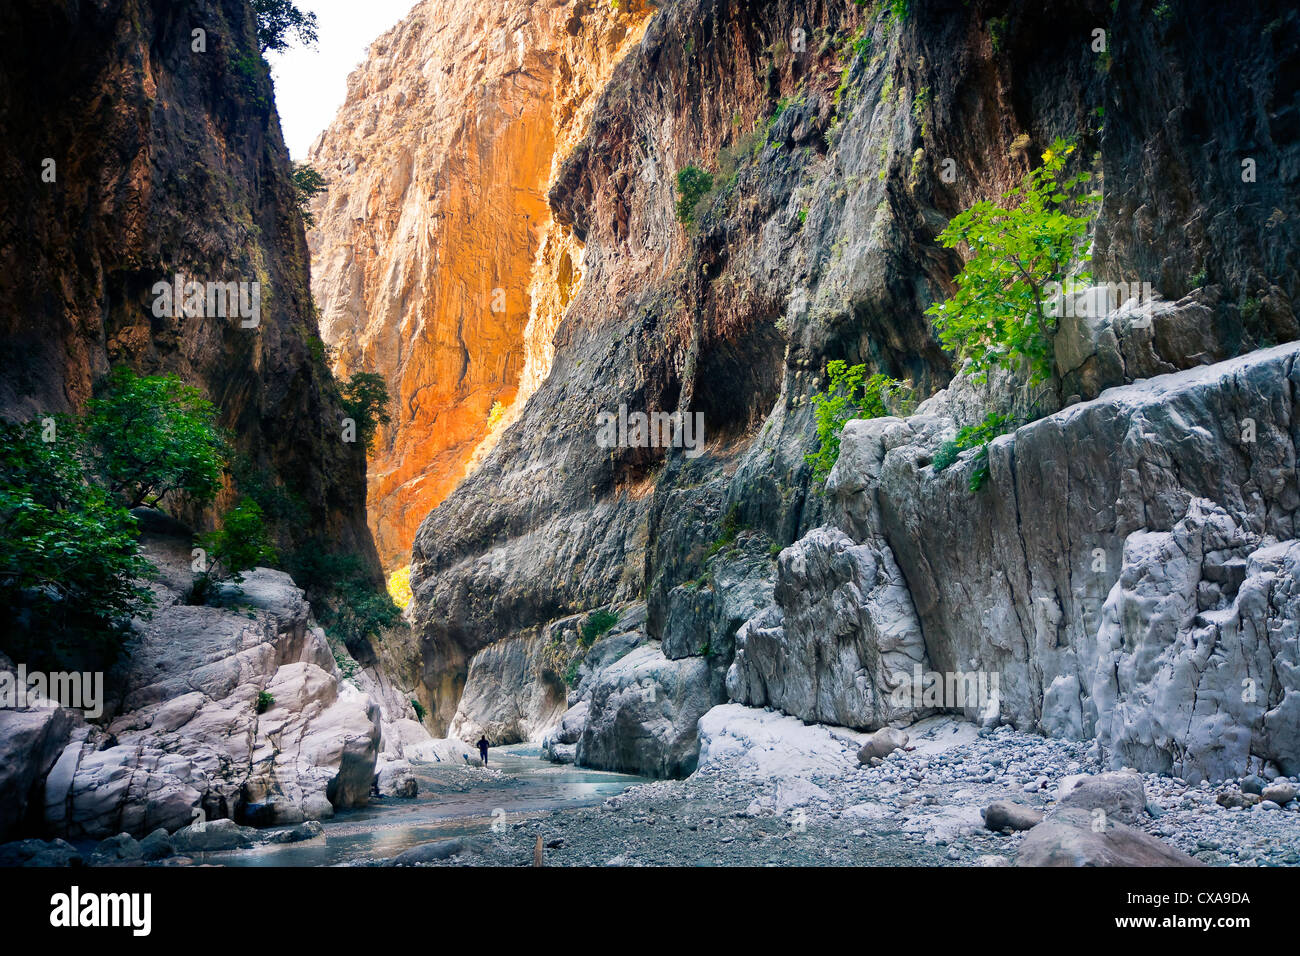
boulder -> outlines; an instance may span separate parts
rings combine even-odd
[[[1044,821],[1029,831],[1018,849],[1016,866],[1090,867],[1095,866],[1202,866],[1200,862],[1154,837],[1113,820],[1100,824],[1090,811],[1079,808],[1064,808],[1056,811]]]
[[[1269,800],[1280,805],[1284,805],[1295,799],[1297,795],[1297,786],[1287,781],[1277,781],[1263,788],[1261,795],[1263,800]]]
[[[90,861],[92,865],[107,865],[140,861],[143,857],[142,845],[127,833],[121,833],[99,843],[92,852]]]
[[[869,763],[874,758],[882,759],[897,750],[906,747],[909,739],[908,734],[901,730],[887,726],[875,732],[860,749],[858,753],[858,759],[860,763]]]
[[[683,777],[695,770],[700,752],[696,727],[700,718],[714,704],[709,665],[703,658],[691,657],[673,661],[664,657],[656,641],[639,647],[593,675],[588,719],[578,744],[576,757],[578,765],[662,777]]]
[[[36,839],[23,840],[0,845],[0,868],[24,866],[43,867],[76,867],[84,864],[83,856],[72,845],[61,839],[48,841]]]
[[[1058,806],[1088,810],[1102,809],[1108,818],[1127,824],[1134,824],[1145,818],[1146,799],[1142,778],[1137,772],[1106,772],[1098,775],[1075,775],[1064,778],[1060,783],[1057,794]]]
[[[389,860],[389,865],[396,866],[406,866],[445,860],[453,856],[466,852],[470,849],[468,842],[462,839],[457,838],[438,841],[422,845],[406,851]]]
[[[155,861],[163,859],[172,855],[174,851],[170,834],[165,829],[159,828],[148,835],[139,843],[142,859],[146,861]]]
[[[250,848],[260,841],[259,830],[239,825],[231,819],[220,819],[212,821],[197,822],[181,829],[172,836],[173,851],[179,854],[188,854]]]
[[[0,841],[15,833],[28,812],[28,805],[36,784],[46,776],[63,750],[78,717],[71,711],[55,706],[50,701],[50,706],[40,706],[27,709],[0,709]]]
[[[288,829],[278,831],[270,836],[268,842],[276,845],[301,842],[315,838],[323,833],[323,826],[318,820],[309,820]]]
[[[735,659],[727,674],[727,691],[732,700],[752,706],[770,706],[807,721],[872,730],[897,720],[915,720],[927,710],[910,692],[914,669],[926,663],[925,643],[907,586],[887,544],[881,540],[859,545],[837,528],[817,528],[780,553],[774,595],[776,603],[748,620],[736,634]]]
[[[1020,831],[1029,830],[1043,822],[1044,816],[1043,812],[1026,805],[1010,801],[996,801],[985,810],[984,820],[986,828],[995,831]]]

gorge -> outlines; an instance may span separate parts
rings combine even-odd
[[[7,67],[0,93],[1,335],[13,356],[0,375],[0,409],[8,422],[83,410],[111,365],[177,375],[209,396],[239,458],[212,503],[137,514],[156,609],[134,621],[129,654],[109,671],[106,713],[95,720],[55,705],[0,710],[0,860],[63,862],[154,839],[162,859],[502,865],[553,862],[923,865],[1300,864],[1300,364],[1300,13],[1281,3],[1090,1],[1048,7],[1019,0],[622,0],[421,0],[349,76],[346,103],[306,156],[325,188],[299,203],[250,9],[244,1],[14,2],[0,17],[5,64],[26,64],[69,42],[79,55],[52,93]],[[1002,202],[1054,162],[1096,197],[1069,277],[1086,293],[1053,318],[1044,373],[1000,359],[982,375],[933,308],[958,299],[980,243],[944,243],[944,231],[982,203]],[[190,547],[243,497],[258,499],[281,556],[194,604]],[[176,275],[261,282],[260,323],[149,310],[152,287]],[[403,800],[417,817],[456,804],[454,826],[328,854],[252,847],[318,841],[398,815]],[[392,399],[369,447],[339,438],[356,373],[378,375]],[[836,363],[887,384],[879,410],[850,390],[824,474],[818,470]],[[410,566],[410,605],[381,623],[341,630],[388,574]],[[678,424],[678,441],[633,439],[634,417]],[[511,748],[501,768],[477,765],[477,738]],[[528,801],[549,773],[581,788]],[[511,795],[510,826],[493,824],[494,787]],[[205,24],[208,54],[186,53],[194,18]],[[360,590],[330,590],[343,560]],[[61,170],[49,189],[35,183],[46,156]]]

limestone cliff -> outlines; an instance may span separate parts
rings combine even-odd
[[[80,408],[111,363],[126,363],[145,373],[174,372],[207,393],[246,462],[237,491],[260,489],[285,509],[267,508],[285,547],[315,538],[315,546],[355,553],[376,561],[364,517],[364,453],[342,441],[337,391],[323,360],[309,289],[307,249],[265,65],[259,56],[254,19],[246,0],[183,4],[162,0],[53,3],[17,0],[0,9],[0,302],[0,346],[7,356],[0,377],[0,414],[21,417]],[[242,283],[260,288],[258,316],[205,313],[183,317],[155,307],[157,283],[173,284],[179,274],[183,282]]]
[[[512,418],[502,412],[533,391],[550,368],[550,338],[581,275],[581,251],[568,230],[553,221],[545,197],[557,160],[573,147],[614,62],[638,37],[649,8],[646,4],[508,2],[488,5],[472,0],[426,0],[370,47],[368,59],[349,79],[347,99],[337,118],[315,143],[308,159],[330,184],[313,208],[317,224],[309,236],[322,332],[340,376],[370,370],[383,374],[396,401],[392,425],[380,432],[370,467],[370,524],[386,565],[405,565],[418,522],[458,484],[480,442]]]
[[[644,596],[651,654],[708,664],[690,679],[720,699],[743,607],[767,586],[787,614],[784,548],[824,524],[867,549],[824,579],[826,607],[838,607],[837,582],[858,596],[859,657],[842,647],[847,686],[869,703],[884,653],[951,667],[1033,660],[1004,716],[1028,727],[1039,722],[1058,656],[1016,648],[1041,631],[1007,617],[972,620],[935,611],[939,595],[1006,574],[996,551],[970,554],[940,578],[928,550],[968,541],[982,510],[929,495],[918,479],[880,503],[887,541],[876,547],[810,479],[811,393],[822,386],[825,362],[840,357],[909,380],[924,398],[949,383],[954,371],[922,311],[949,290],[961,260],[935,242],[951,215],[1014,184],[1057,136],[1077,138],[1081,165],[1097,173],[1104,198],[1094,235],[1094,269],[1101,281],[1148,281],[1164,305],[1135,338],[1130,315],[1112,328],[1081,329],[1057,400],[1094,397],[1106,386],[1210,363],[1296,336],[1297,116],[1300,19],[1279,3],[1230,14],[1211,3],[1186,3],[1170,18],[1135,2],[1088,2],[1046,11],[1031,3],[722,2],[681,0],[660,7],[636,48],[613,71],[582,141],[563,164],[549,195],[553,217],[583,243],[582,282],[558,325],[551,371],[483,462],[422,524],[413,549],[414,612],[435,719],[445,727],[454,716],[471,658],[482,648],[573,613]],[[1141,527],[1181,539],[1203,535],[1204,517],[1184,527],[1190,501],[1203,498],[1255,533],[1289,538],[1294,495],[1281,486],[1247,509],[1221,486],[1185,476],[1175,500],[1107,530],[1108,578],[1089,585],[1102,600],[1119,581],[1121,544]],[[704,414],[707,453],[597,445],[596,413],[619,408]],[[1068,687],[1051,691],[1080,713],[1062,732],[1091,733],[1154,690],[1137,674],[1122,695],[1091,705]],[[1255,553],[1268,542],[1233,538],[1232,571],[1190,571],[1179,592],[1250,567],[1271,580],[1289,568],[1287,555]],[[665,712],[612,694],[583,733],[622,735]],[[816,677],[780,706],[806,717],[873,726],[891,713],[850,713],[818,698]],[[690,229],[675,220],[675,173],[693,164],[715,176]],[[1115,752],[1165,767],[1157,752],[1188,743],[1120,728]],[[946,401],[948,427],[969,423],[1013,395],[970,395],[959,388]],[[902,587],[921,622],[911,640],[873,632]],[[1052,639],[1079,647],[1124,646],[1121,629],[1083,638],[1060,621],[1070,601],[1056,597]],[[1114,510],[1133,497],[1116,458],[1098,456],[1098,491]],[[1069,416],[1072,428],[1096,425],[1098,444],[1129,418],[1113,409]],[[1178,445],[1191,421],[1138,431],[1144,440]],[[1071,541],[1088,523],[1058,510],[1051,519],[1057,541]],[[627,765],[614,740],[591,740],[586,751],[609,765]],[[1016,484],[997,484],[999,508],[1029,507]],[[754,683],[799,664],[773,641],[776,657]],[[1033,588],[1009,598],[1020,616],[1032,613]],[[1036,448],[1060,427],[1045,419],[1025,447]],[[1279,759],[1266,742],[1231,758]],[[1223,589],[1204,608],[1227,614],[1234,599]],[[1030,555],[1028,577],[1064,573]],[[1145,602],[1119,591],[1111,614]],[[750,696],[741,674],[728,683],[732,695]],[[1288,514],[1256,528],[1258,510]],[[744,602],[722,583],[747,580]],[[1197,772],[1220,772],[1226,763],[1207,758]],[[1017,453],[1015,469],[1041,468]]]

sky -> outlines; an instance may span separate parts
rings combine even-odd
[[[309,50],[296,45],[284,54],[267,54],[275,84],[276,101],[287,146],[293,160],[303,160],[316,136],[331,122],[344,101],[347,75],[363,61],[368,45],[394,25],[414,6],[417,0],[295,0],[300,10],[317,13],[319,43]]]

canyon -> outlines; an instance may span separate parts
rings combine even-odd
[[[1190,0],[1171,18],[1136,2],[1091,0],[1051,10],[1026,2],[784,0],[416,4],[349,78],[346,104],[308,156],[327,183],[301,229],[274,112],[227,71],[202,82],[182,66],[181,25],[165,4],[128,0],[115,15],[82,3],[59,29],[119,37],[67,90],[107,89],[133,109],[134,123],[77,99],[38,139],[10,145],[0,176],[13,186],[48,154],[93,155],[79,139],[98,135],[133,159],[121,175],[72,168],[67,192],[8,191],[0,221],[37,239],[0,248],[1,333],[33,357],[0,377],[0,406],[11,417],[79,406],[111,360],[179,373],[211,393],[247,455],[308,505],[310,520],[277,524],[282,542],[360,555],[371,575],[410,565],[412,597],[401,622],[342,648],[327,638],[292,578],[265,567],[213,608],[187,607],[183,539],[148,536],[164,611],[134,628],[137,653],[109,682],[119,690],[102,727],[55,707],[6,714],[3,833],[88,840],[181,829],[195,809],[262,827],[300,827],[366,803],[373,782],[386,798],[408,799],[420,773],[487,774],[464,750],[476,737],[537,748],[549,762],[664,780],[485,839],[431,847],[417,863],[517,863],[554,829],[574,862],[672,862],[674,839],[702,861],[896,862],[914,851],[926,864],[1292,862],[1300,843],[1300,485],[1295,474],[1300,428],[1300,13],[1273,2],[1237,11]],[[938,240],[956,214],[1013,187],[1063,138],[1101,196],[1088,238],[1092,282],[1152,293],[1062,316],[1045,385],[1002,369],[979,381],[941,346],[925,309],[951,294],[964,257]],[[208,317],[182,334],[176,316],[146,317],[147,289],[181,268],[194,277],[234,261],[272,288],[257,335]],[[814,475],[817,400],[835,359],[905,381],[916,401],[842,426],[837,462],[823,482]],[[382,375],[394,400],[369,455],[335,440],[339,381],[359,371]],[[602,423],[679,415],[704,443],[609,440]],[[211,35],[240,49],[252,43],[241,0],[220,0]],[[222,208],[221,228],[200,226],[193,167],[168,150],[199,149],[204,193]],[[991,413],[1013,422],[983,450],[941,455]],[[789,856],[764,827],[797,812],[816,837]],[[975,700],[934,699],[915,675],[973,677]],[[51,26],[23,1],[0,21],[29,42]],[[98,203],[84,263],[65,257],[89,195]],[[1227,818],[1274,847],[1234,857]],[[890,821],[885,849],[853,841],[871,821]],[[1087,812],[1101,807],[1123,828],[1089,838]],[[685,171],[707,174],[701,195],[682,208]],[[0,104],[36,101],[8,80]]]

